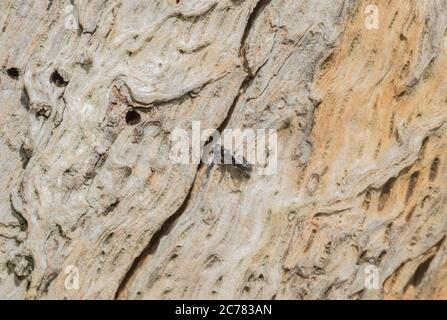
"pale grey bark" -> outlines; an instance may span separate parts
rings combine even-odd
[[[369,30],[364,24],[367,1],[353,0],[121,0],[27,1],[5,0],[0,3],[1,114],[0,121],[0,297],[5,299],[222,298],[301,299],[342,298],[446,298],[446,260],[446,119],[445,39],[447,6],[444,1],[376,1],[380,20],[379,30]],[[193,121],[200,121],[202,128],[272,128],[278,131],[278,173],[272,176],[244,175],[234,166],[180,165],[169,160],[169,134],[176,128],[190,128]],[[365,288],[366,267],[378,267],[378,289]],[[66,287],[73,266],[79,275],[79,288]]]

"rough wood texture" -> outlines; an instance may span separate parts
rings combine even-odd
[[[442,0],[403,1],[367,0],[72,0],[0,1],[0,104],[0,299],[224,298],[301,299],[342,298],[356,299],[447,298],[447,105],[446,52],[447,2]],[[278,130],[278,170],[277,175],[244,177],[222,166],[182,165],[169,161],[169,135],[174,128],[191,126],[192,121],[201,121],[202,128],[273,128]],[[365,27],[365,8],[372,4],[378,7],[380,25],[377,30]],[[379,289],[365,289],[365,267],[373,265],[379,269]],[[66,288],[68,266],[77,268],[80,288]],[[67,18],[77,30],[67,28]]]

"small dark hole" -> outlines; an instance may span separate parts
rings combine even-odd
[[[438,174],[440,162],[440,160],[437,156],[433,161],[430,170],[429,179],[432,183],[435,180]]]
[[[55,70],[52,74],[50,80],[52,83],[59,87],[63,87],[67,86],[68,82],[69,81],[65,81],[63,77],[59,74],[57,70]]]
[[[19,77],[20,73],[19,69],[15,68],[9,68],[8,70],[7,68],[7,73],[10,78],[17,80]]]
[[[127,112],[125,119],[126,119],[126,123],[130,125],[135,125],[139,123],[141,119],[141,117],[139,113],[134,110],[131,110]]]
[[[419,285],[422,281],[427,272],[434,257],[435,256],[431,257],[430,257],[419,265],[415,272],[413,276],[410,280],[410,284],[414,286],[414,287],[418,287]]]
[[[20,98],[20,101],[23,107],[27,110],[31,109],[30,108],[30,101],[29,96],[25,88],[23,88]]]

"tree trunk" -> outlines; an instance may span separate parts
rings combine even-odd
[[[146,299],[150,298],[227,299],[398,299],[447,298],[447,98],[446,59],[447,1],[326,0],[92,0],[50,0],[28,1],[6,0],[0,2],[1,115],[0,120],[0,299]],[[193,155],[201,155],[200,148],[211,143],[209,128],[222,135],[230,129],[276,132],[276,152],[267,152],[266,166],[276,162],[275,170],[266,173],[261,162],[231,164],[199,162],[180,163],[172,159],[173,134],[179,130],[190,134]],[[198,124],[202,136],[192,135]]]

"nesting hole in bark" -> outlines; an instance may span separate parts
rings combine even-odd
[[[383,210],[388,199],[390,198],[393,187],[396,179],[394,177],[390,179],[389,179],[383,187],[381,193],[379,197],[378,210],[378,211],[382,211]]]
[[[50,78],[51,83],[52,83],[58,87],[63,87],[67,86],[68,82],[69,81],[65,81],[63,77],[61,76],[57,70],[54,70]]]
[[[8,68],[7,71],[7,75],[11,78],[17,80],[19,78],[20,74],[20,70],[18,68],[12,67],[13,68]]]
[[[417,171],[413,173],[410,178],[406,196],[406,203],[411,198],[414,192],[414,190],[416,187],[417,183],[419,179],[419,175],[420,175],[419,171]]]
[[[440,162],[440,159],[437,156],[433,161],[430,170],[429,180],[432,182],[435,180],[438,174]]]
[[[410,280],[409,284],[415,287],[418,287],[419,285],[423,280],[426,273],[427,272],[434,257],[435,256],[432,256],[427,259],[419,265],[414,274]]]
[[[135,110],[131,110],[129,111],[128,111],[125,118],[128,125],[135,125],[139,123],[141,119],[141,118],[140,114],[136,111]]]
[[[30,101],[29,96],[25,88],[23,88],[20,98],[20,101],[23,107],[27,110],[31,109],[30,108]]]

